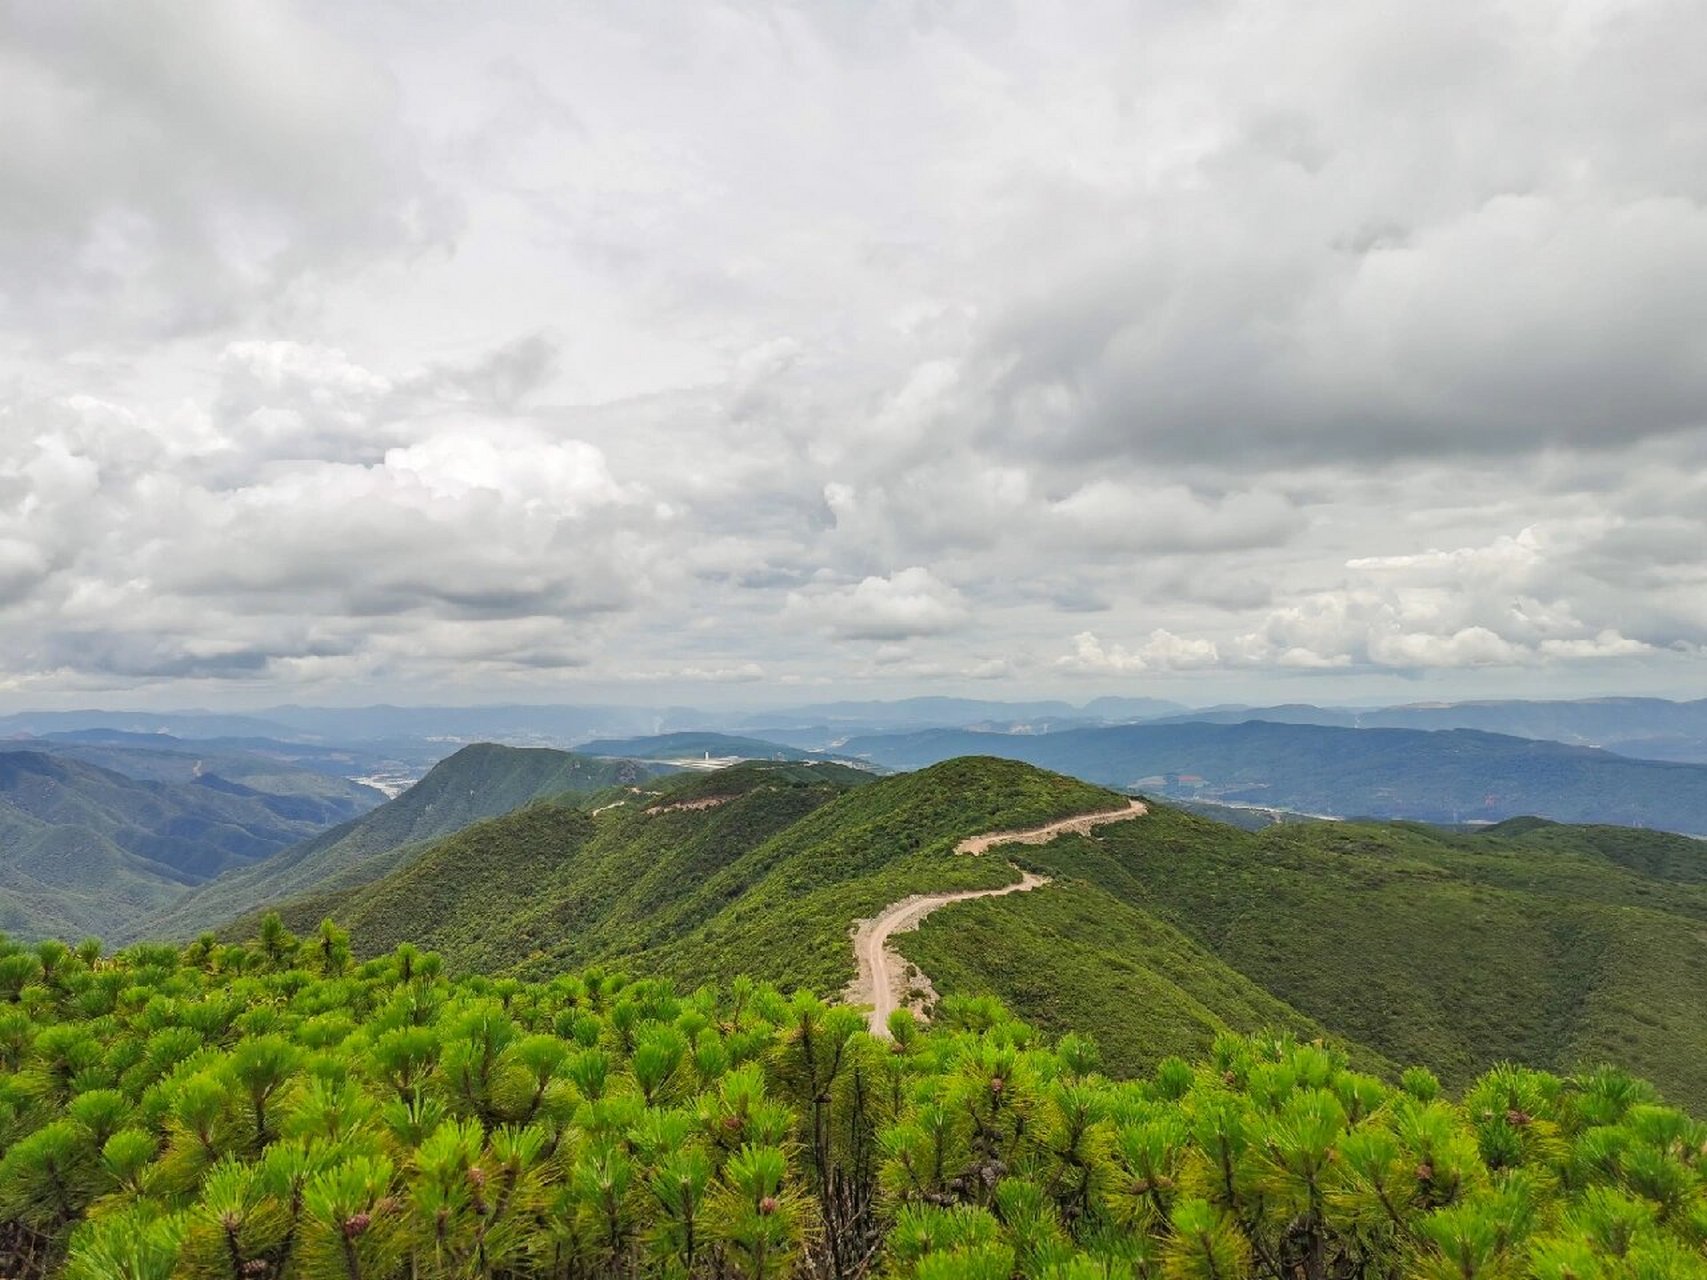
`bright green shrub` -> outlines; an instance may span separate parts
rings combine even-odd
[[[1052,1047],[990,1000],[948,1000],[934,1030],[898,1016],[892,1041],[870,1037],[857,1012],[743,980],[683,997],[661,982],[596,971],[538,981],[446,978],[436,957],[408,948],[358,966],[335,928],[301,943],[273,927],[250,949],[32,949],[0,974],[0,1275],[95,1280],[370,1280],[858,1277],[945,1280],[1697,1280],[1707,1279],[1707,1126],[1661,1103],[1650,1086],[1609,1068],[1565,1078],[1507,1065],[1486,1073],[1455,1103],[1422,1068],[1393,1084],[1353,1071],[1336,1051],[1280,1035],[1218,1038],[1204,1063],[1165,1057],[1146,1081],[1101,1076],[1094,1043],[1075,1035]]]

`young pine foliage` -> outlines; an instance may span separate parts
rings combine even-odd
[[[1335,1050],[1274,1035],[1218,1038],[1199,1064],[1169,1057],[1148,1080],[1108,1080],[1088,1039],[1070,1035],[1052,1047],[990,1000],[947,1000],[933,1029],[897,1014],[889,1040],[868,1035],[857,1012],[741,980],[682,996],[661,983],[601,970],[538,981],[447,976],[438,958],[411,947],[359,964],[335,924],[299,940],[271,917],[251,946],[140,947],[109,957],[92,947],[0,945],[0,1276],[25,1280],[771,1280],[1523,1280],[1707,1280],[1707,1128],[1612,1067],[1564,1078],[1511,1065],[1492,1069],[1456,1102],[1420,1067],[1389,1083],[1354,1072]]]

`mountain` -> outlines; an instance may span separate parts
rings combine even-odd
[[[590,738],[658,732],[669,713],[652,708],[623,706],[527,704],[459,707],[378,705],[355,708],[280,706],[261,713],[269,720],[287,726],[291,731],[326,741],[357,744],[377,740],[435,740],[457,745],[468,742],[497,741],[518,745],[566,746]]]
[[[44,736],[52,733],[85,730],[117,730],[141,734],[165,733],[188,738],[230,736],[288,737],[290,732],[283,724],[257,716],[197,711],[156,712],[86,709],[69,711],[30,711],[0,715],[0,735]]]
[[[948,905],[893,941],[946,994],[993,995],[1041,1027],[1094,1034],[1113,1070],[1144,1071],[1168,1054],[1203,1052],[1219,1033],[1277,1027],[1343,1044],[1368,1070],[1424,1060],[1455,1084],[1506,1058],[1563,1069],[1602,1057],[1644,1072],[1680,1101],[1707,1103],[1707,1067],[1689,1047],[1707,1041],[1707,992],[1690,976],[1707,968],[1707,844],[1659,832],[1518,822],[1471,834],[1404,824],[1301,823],[1248,832],[1166,808],[1041,846],[1014,846],[976,859],[951,852],[963,837],[1121,806],[1121,796],[1016,762],[981,757],[875,780],[835,766],[756,763],[666,780],[625,806],[539,804],[464,829],[367,885],[313,894],[280,907],[287,924],[304,932],[328,915],[351,929],[366,954],[409,940],[440,951],[453,970],[542,976],[593,963],[695,983],[738,972],[790,986],[838,990],[854,975],[850,927],[915,894],[1003,887],[1018,877],[1009,860],[1051,878],[1035,891]],[[254,917],[230,931],[252,934]]]
[[[406,938],[441,951],[453,969],[542,975],[593,962],[699,983],[709,975],[744,973],[786,985],[838,990],[853,976],[849,926],[914,893],[1002,886],[1016,877],[1003,859],[954,856],[954,844],[967,836],[1123,806],[1120,796],[1006,760],[955,760],[917,773],[882,779],[831,765],[753,763],[668,781],[646,804],[599,812],[564,805],[538,805],[469,828],[421,853],[406,867],[356,890],[313,896],[279,908],[287,924],[303,932],[328,915],[350,929],[363,949],[383,950]],[[1129,949],[1121,973],[1147,961],[1164,977],[1120,987],[1117,1002],[1143,995],[1137,1018],[1107,1026],[1106,1048],[1114,1060],[1128,1066],[1204,1045],[1220,1031],[1285,1025],[1312,1036],[1324,1027],[1286,1007],[1171,927],[1156,921]],[[232,936],[252,934],[256,919],[232,927]]]
[[[769,737],[767,730],[821,729],[828,734],[887,732],[913,729],[994,724],[1011,725],[1124,721],[1180,714],[1187,710],[1182,704],[1151,698],[1104,697],[1082,706],[1055,700],[1019,702],[928,696],[888,701],[842,701],[745,714],[726,725]]]
[[[1095,840],[1071,839],[1012,851],[1015,862],[1055,879],[1048,890],[964,904],[929,917],[921,931],[898,938],[899,949],[946,990],[991,993],[1039,1024],[1092,1030],[1113,1051],[1137,1036],[1118,1032],[1153,1016],[1147,984],[1160,966],[1140,957],[1151,939],[1171,929],[1283,1005],[1393,1062],[1424,1062],[1456,1087],[1500,1060],[1562,1070],[1609,1060],[1653,1078],[1674,1100],[1707,1107],[1707,1065],[1695,1050],[1707,1033],[1707,843],[1662,832],[1521,820],[1467,834],[1407,823],[1290,823],[1251,833],[1158,805],[1142,819],[1101,828]]]
[[[381,798],[371,790],[308,775],[315,785],[273,792],[207,772],[168,780],[138,779],[83,761],[41,751],[0,750],[0,879],[7,891],[0,899],[0,929],[29,938],[51,934],[117,936],[124,924],[224,870],[252,863],[367,809]]]
[[[759,738],[711,732],[684,731],[624,739],[599,739],[581,745],[576,749],[583,754],[604,757],[667,761],[692,762],[708,758],[712,760],[764,760],[810,762],[832,762],[859,767],[869,772],[874,766],[829,753],[805,749]]]
[[[197,757],[245,758],[346,779],[416,769],[417,777],[453,749],[448,745],[379,740],[356,746],[253,736],[180,737],[163,733],[141,733],[105,728],[51,732],[31,741],[40,748],[93,759],[93,753],[104,749]]]
[[[76,760],[141,781],[188,783],[210,775],[275,796],[293,796],[353,806],[352,812],[362,812],[380,800],[374,789],[355,780],[341,769],[323,767],[307,767],[286,756],[233,745],[233,740],[183,740],[161,735],[114,735],[107,731],[87,731],[38,739],[0,740],[0,752],[31,751]],[[358,767],[354,759],[345,758],[346,767]]]
[[[799,760],[820,759],[824,757],[801,749],[757,738],[713,732],[683,731],[621,739],[597,739],[578,745],[577,751],[595,756],[666,760],[696,759],[705,756],[720,758]]]
[[[1323,815],[1359,815],[1450,823],[1538,815],[1562,821],[1648,826],[1688,833],[1707,833],[1707,765],[1638,760],[1604,751],[1469,730],[1360,729],[1250,721],[1227,725],[1194,722],[1116,726],[1040,735],[1007,735],[948,730],[849,739],[841,751],[893,768],[910,769],[962,755],[985,754],[1016,759],[1106,785],[1222,803],[1247,804]]]
[[[1631,757],[1707,763],[1707,699],[1683,703],[1657,698],[1604,698],[1568,701],[1509,700],[1407,705],[1364,709],[1324,708],[1303,703],[1257,708],[1208,709],[1168,717],[1166,722],[1238,723],[1252,720],[1362,728],[1468,729],[1603,748]]]
[[[613,788],[633,787],[668,770],[660,766],[598,759],[551,749],[475,744],[443,760],[403,794],[356,819],[289,848],[260,865],[222,877],[177,900],[156,916],[136,919],[125,932],[126,937],[186,937],[292,895],[363,884],[402,864],[426,842],[548,796],[586,797]]]

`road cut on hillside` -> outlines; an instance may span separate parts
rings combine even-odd
[[[1064,834],[1087,834],[1097,826],[1129,820],[1147,814],[1145,801],[1133,798],[1124,808],[1063,819],[1031,829],[1000,832],[966,838],[957,844],[954,851],[958,854],[980,855],[992,848],[1007,844],[1044,845]]]
[[[955,902],[1027,892],[1049,883],[1049,878],[1024,870],[1019,881],[1003,887],[910,896],[885,908],[876,918],[856,922],[852,936],[858,972],[845,997],[848,1004],[872,1006],[867,1020],[871,1033],[887,1039],[889,1014],[908,1003],[909,993],[916,989],[934,997],[929,978],[888,946],[892,934],[914,930],[932,911]],[[1070,818],[1030,829],[992,833],[963,840],[954,848],[957,854],[980,855],[989,849],[1007,844],[1042,845],[1064,834],[1086,834],[1097,826],[1142,816],[1148,810],[1142,801],[1132,800],[1125,809]]]

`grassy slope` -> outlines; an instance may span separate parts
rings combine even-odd
[[[159,865],[130,855],[102,837],[83,828],[51,825],[15,815],[5,826],[0,864],[0,932],[22,939],[53,937],[75,939],[107,932],[115,915],[141,915],[156,910],[183,892],[184,883]]]
[[[939,992],[996,996],[1023,1017],[1053,1032],[1092,1031],[1110,1069],[1121,1075],[1142,1074],[1166,1056],[1199,1053],[1221,1032],[1285,1028],[1305,1038],[1332,1037],[1325,1027],[1264,990],[1165,920],[1119,900],[1094,884],[1064,880],[1032,893],[956,904],[928,917],[918,932],[896,935],[897,948],[926,972]],[[1339,1038],[1365,1070],[1391,1069],[1381,1056]]]
[[[1005,761],[953,761],[919,774],[874,782],[851,770],[755,765],[678,780],[652,807],[719,796],[734,797],[713,809],[601,813],[544,805],[478,825],[440,844],[391,877],[353,895],[302,900],[285,914],[292,927],[303,931],[331,912],[367,947],[383,950],[406,938],[441,949],[455,967],[540,973],[599,960],[692,983],[729,972],[747,972],[782,983],[837,989],[852,977],[848,926],[912,892],[1006,884],[1014,874],[1001,858],[956,858],[951,847],[963,836],[1112,807],[1118,796]],[[1169,1053],[1200,1051],[1220,1031],[1286,1026],[1313,1037],[1325,1030],[1241,976],[1175,928],[1088,885],[953,907],[904,943],[943,939],[926,961],[941,991],[995,992],[1048,1027],[1094,1029],[1112,1066],[1137,1071]],[[1385,1066],[1375,1054],[1359,1053],[1368,1067]]]
[[[1279,826],[1253,835],[1160,807],[1142,822],[1105,828],[1097,852],[1082,840],[1025,852],[1025,862],[1059,876],[1079,877],[1176,927],[1266,990],[1338,1033],[1398,1061],[1423,1061],[1456,1083],[1501,1058],[1548,1066],[1609,1058],[1652,1077],[1675,1097],[1696,1105],[1707,1099],[1707,1068],[1692,1047],[1707,1042],[1707,997],[1698,976],[1707,970],[1707,888],[1648,877],[1606,854],[1606,832],[1552,827],[1514,836],[1453,834],[1405,824],[1312,824]],[[1661,863],[1707,857],[1707,846],[1656,833],[1630,832],[1618,838],[1623,862],[1640,843]]]
[[[133,937],[185,937],[225,923],[262,906],[297,896],[350,888],[379,878],[421,852],[428,843],[486,818],[514,810],[541,797],[568,794],[585,795],[646,781],[655,771],[646,766],[598,760],[568,752],[478,744],[464,748],[437,765],[416,786],[364,816],[285,851],[255,867],[219,879],[182,898],[163,913],[135,924]]]

